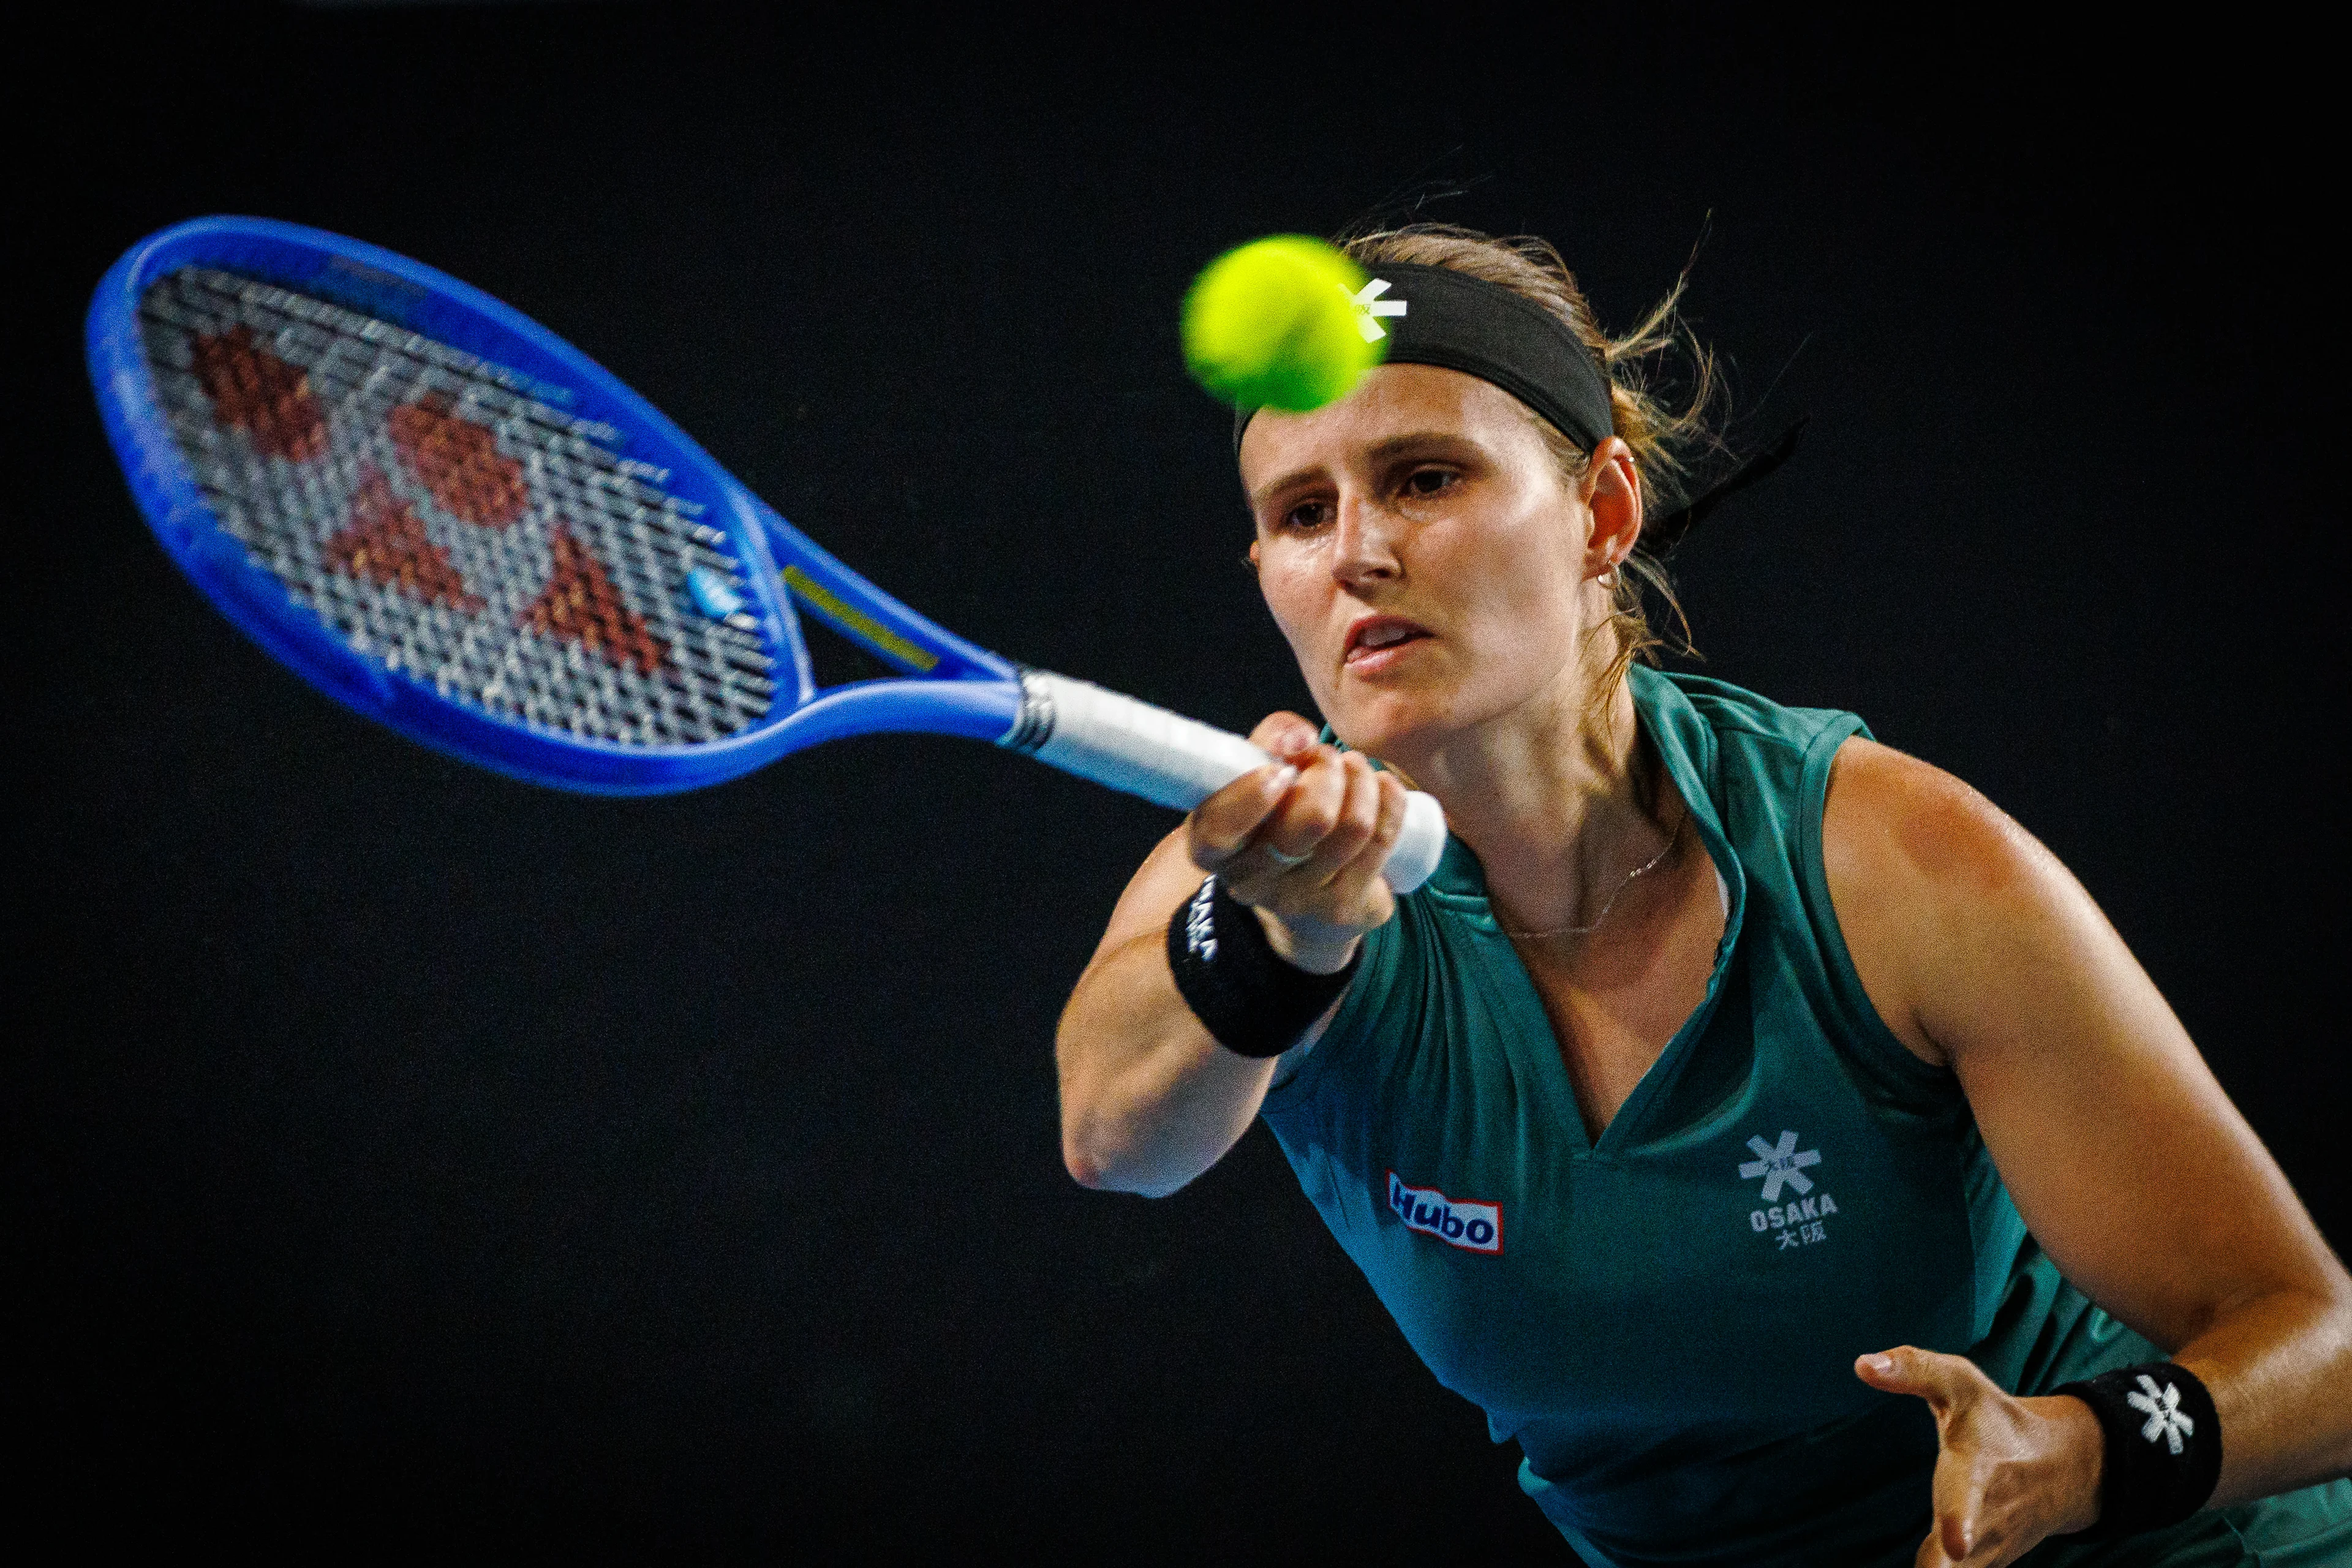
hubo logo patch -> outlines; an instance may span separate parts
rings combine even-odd
[[[1469,1251],[1498,1255],[1502,1250],[1502,1217],[1499,1205],[1454,1201],[1433,1189],[1419,1189],[1405,1184],[1393,1171],[1388,1173],[1388,1197],[1390,1205],[1408,1227],[1432,1236]]]

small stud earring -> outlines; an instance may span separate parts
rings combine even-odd
[[[1617,573],[1613,566],[1601,573],[1596,579],[1597,583],[1605,589],[1613,589],[1616,584]]]

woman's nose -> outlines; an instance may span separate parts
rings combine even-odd
[[[1369,579],[1393,577],[1399,574],[1395,532],[1398,521],[1367,497],[1344,491],[1339,499],[1335,525],[1336,536],[1332,565],[1334,574],[1343,584]]]

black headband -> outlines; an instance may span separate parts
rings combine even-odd
[[[1371,268],[1370,281],[1358,299],[1365,321],[1391,338],[1382,363],[1427,364],[1471,374],[1507,391],[1540,415],[1587,454],[1614,432],[1609,379],[1590,351],[1567,325],[1538,303],[1509,289],[1455,269],[1399,262]],[[1236,408],[1235,451],[1255,407]]]

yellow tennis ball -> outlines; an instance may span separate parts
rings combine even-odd
[[[1369,341],[1359,326],[1361,313],[1355,298],[1369,279],[1362,268],[1335,247],[1308,236],[1281,235],[1255,240],[1227,252],[1202,270],[1184,297],[1181,316],[1182,347],[1191,374],[1212,394],[1242,406],[1265,406],[1296,413],[1316,409],[1347,395],[1363,372],[1379,362],[1389,342],[1385,332]]]

